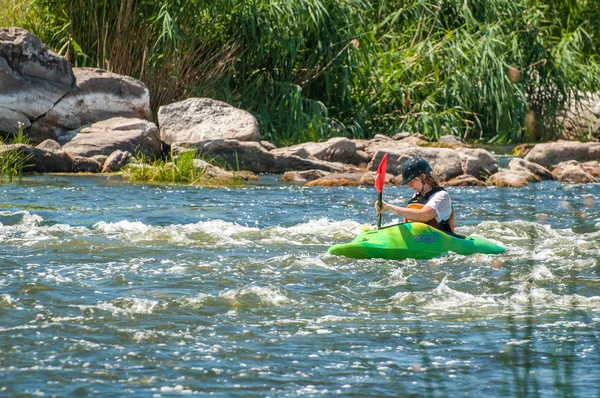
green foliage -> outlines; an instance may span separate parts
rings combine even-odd
[[[149,163],[147,157],[143,154],[138,154],[134,162],[129,164],[125,172],[125,177],[136,181],[162,183],[173,183],[208,186],[241,185],[240,179],[235,177],[228,179],[210,176],[206,172],[206,167],[196,165],[194,161],[197,157],[195,151],[191,150],[182,153],[172,159],[159,160]]]
[[[150,88],[153,110],[164,104],[194,96],[217,98],[252,112],[259,120],[262,137],[277,144],[290,144],[309,140],[320,141],[336,135],[367,139],[378,133],[391,135],[399,131],[420,132],[431,138],[446,134],[459,135],[471,140],[506,142],[546,140],[561,132],[555,116],[582,91],[599,91],[600,12],[594,0],[442,0],[436,3],[429,0],[301,0],[136,0],[32,0],[27,10],[9,18],[19,20],[52,47],[69,58],[77,66],[96,66],[140,79]]]
[[[22,145],[29,145],[29,138],[23,131],[20,124],[17,133],[12,137],[10,146],[4,144],[4,142],[0,141],[0,182],[12,182],[16,179],[21,182],[21,180],[25,169],[30,166],[29,162],[33,156],[33,153],[24,151]]]

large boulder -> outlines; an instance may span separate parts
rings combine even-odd
[[[30,145],[22,144],[12,144],[10,145],[4,145],[0,146],[0,156],[7,156],[8,153],[20,153],[20,157],[24,159],[23,166],[23,170],[29,172],[38,172],[42,173],[49,172],[71,172],[75,170],[74,159],[63,151],[51,145],[45,144],[39,147],[34,147]]]
[[[311,169],[312,170],[296,171],[288,171],[283,174],[281,178],[281,181],[285,182],[304,183],[324,177],[332,173],[323,170]]]
[[[29,130],[29,135],[34,142],[47,138],[52,138],[64,143],[71,137],[71,131],[78,129],[82,126],[117,117],[136,118],[148,120],[152,119],[149,92],[142,82],[127,76],[120,75],[100,69],[90,68],[74,68],[73,72],[76,79],[76,87],[53,106],[45,115],[34,122]]]
[[[296,155],[305,158],[311,158],[332,162],[337,162],[356,165],[366,164],[372,159],[367,153],[357,150],[356,143],[349,139],[341,137],[336,137],[324,142],[309,142],[288,147],[270,150],[273,154],[279,154]]]
[[[203,141],[220,139],[227,140],[250,141],[260,141],[259,127],[256,118],[248,112],[230,105],[224,102],[206,98],[190,98],[183,101],[160,107],[158,113],[158,121],[160,128],[161,140],[170,146],[197,146]]]
[[[481,180],[485,180],[488,176],[498,172],[498,161],[496,157],[487,150],[480,148],[471,149],[463,147],[456,148],[456,152],[460,160],[462,168],[464,174],[470,175]]]
[[[486,181],[486,185],[490,186],[519,188],[528,185],[529,182],[536,182],[537,180],[535,175],[528,171],[502,170],[490,176]]]
[[[397,149],[381,151],[377,152],[368,166],[367,169],[372,171],[377,170],[379,164],[385,153],[388,153],[387,173],[394,175],[400,175],[402,164],[407,160],[414,157],[419,157],[425,159],[431,166],[433,170],[433,177],[440,182],[446,181],[463,174],[462,164],[459,155],[455,150],[444,148],[428,148],[411,145]]]
[[[553,169],[552,173],[555,179],[563,183],[573,184],[584,183],[595,183],[596,179],[577,161],[572,160],[567,162],[563,162],[559,164]]]
[[[553,180],[554,178],[552,174],[549,170],[538,164],[530,162],[526,160],[519,158],[512,158],[508,165],[508,170],[521,171],[527,171],[532,173],[537,176],[542,180]]]
[[[255,173],[282,173],[293,170],[305,170],[316,169],[328,171],[343,172],[352,171],[358,169],[354,166],[336,162],[328,162],[316,159],[309,159],[294,155],[277,154],[267,150],[258,142],[254,141],[243,141],[228,139],[214,139],[199,142],[194,145],[177,145],[172,147],[172,152],[176,154],[190,149],[210,157],[213,157],[226,164],[228,168],[236,170],[244,170],[251,171]]]
[[[102,162],[115,151],[119,150],[128,152],[134,154],[141,154],[151,159],[157,158],[161,151],[161,145],[158,130],[154,123],[140,119],[131,119],[118,117],[95,123],[91,126],[83,129],[73,139],[63,146],[64,151],[74,157],[76,156],[89,158],[99,156],[104,157]]]
[[[600,143],[583,143],[572,141],[560,141],[550,143],[536,144],[524,158],[527,161],[539,164],[548,169],[552,170],[554,166],[562,162],[573,160],[580,162],[586,162],[600,159]]]
[[[52,51],[35,36],[22,28],[0,28],[0,131],[13,133],[17,131],[19,122],[23,123],[23,128],[29,128],[31,120],[35,120],[45,114],[64,96],[70,92],[75,83],[75,79],[69,62]]]

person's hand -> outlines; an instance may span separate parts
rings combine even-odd
[[[379,201],[377,201],[375,202],[375,206],[377,214],[379,214],[385,212],[388,208],[387,209],[387,204],[386,202],[382,200],[381,205],[381,209],[379,206]]]

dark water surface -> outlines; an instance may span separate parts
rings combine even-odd
[[[429,261],[354,260],[325,254],[329,245],[351,240],[364,224],[376,223],[374,188],[307,188],[282,184],[272,175],[248,187],[223,189],[125,183],[117,178],[46,175],[26,178],[20,183],[2,185],[0,208],[0,396],[178,396],[182,395],[263,396],[560,396],[600,396],[600,184],[570,186],[547,182],[518,189],[480,188],[452,188],[459,233],[480,235],[508,248],[504,255],[447,256]],[[407,188],[386,187],[384,196],[399,204],[411,195]],[[384,223],[399,221],[386,213]]]

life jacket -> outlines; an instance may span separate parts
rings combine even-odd
[[[441,191],[445,191],[445,189],[441,187],[438,187],[428,192],[424,195],[416,194],[410,199],[406,207],[419,209],[424,207],[429,199],[436,193]],[[434,218],[424,223],[434,228],[447,232],[454,233],[454,210],[452,209],[451,215],[449,219],[439,222]],[[406,219],[405,222],[410,222],[411,220]]]

